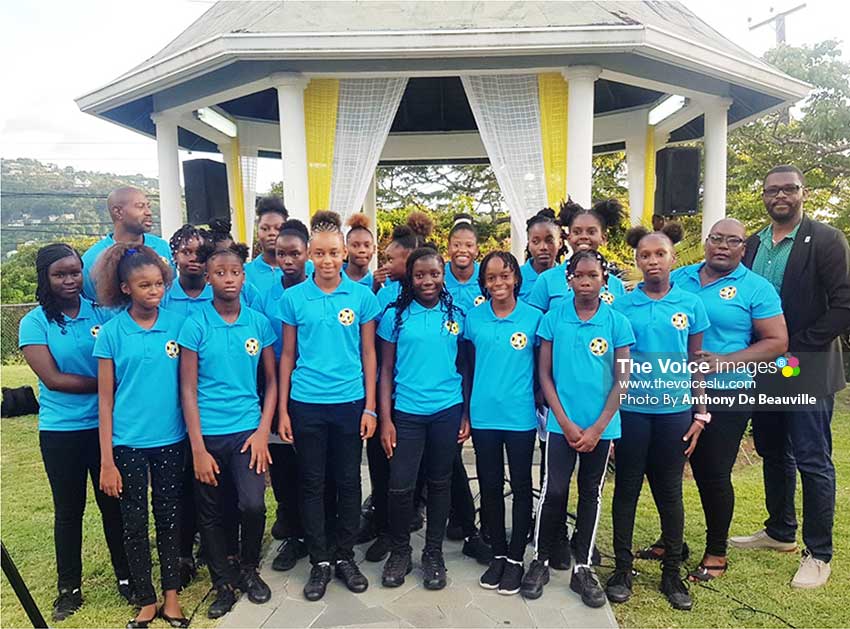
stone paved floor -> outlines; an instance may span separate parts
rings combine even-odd
[[[218,626],[224,628],[259,627],[325,628],[336,627],[461,627],[468,628],[501,627],[580,628],[601,628],[618,627],[609,605],[597,610],[587,608],[569,588],[569,572],[550,571],[551,579],[540,599],[529,602],[518,595],[506,596],[482,589],[477,582],[484,568],[461,553],[462,543],[446,541],[444,548],[449,580],[447,588],[434,592],[422,588],[419,559],[424,541],[424,530],[413,534],[414,569],[402,587],[393,589],[383,588],[379,582],[382,563],[374,564],[362,560],[367,545],[357,547],[356,559],[370,582],[369,590],[359,595],[351,594],[340,581],[333,580],[325,597],[319,602],[307,602],[301,593],[310,569],[307,560],[303,560],[291,571],[283,574],[270,569],[277,546],[276,542],[268,549],[262,568],[262,575],[272,589],[272,600],[264,605],[253,605],[244,596]],[[364,496],[368,494],[368,472],[363,466]],[[525,560],[531,560],[531,545]],[[474,468],[467,466],[471,476]]]

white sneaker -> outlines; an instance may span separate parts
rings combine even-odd
[[[800,566],[791,582],[791,587],[801,589],[811,589],[818,588],[826,584],[831,573],[831,568],[829,563],[817,559],[810,555],[808,551],[804,551]]]
[[[754,534],[747,536],[731,537],[728,544],[732,547],[742,549],[769,549],[781,552],[793,552],[797,550],[796,542],[783,542],[775,539],[769,536],[764,528]]]

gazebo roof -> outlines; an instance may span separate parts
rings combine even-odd
[[[415,2],[357,1],[319,2],[218,2],[156,55],[101,88],[77,99],[82,110],[152,136],[156,133],[149,114],[192,103],[206,96],[229,95],[214,103],[236,118],[277,121],[277,100],[271,84],[261,82],[277,72],[299,72],[309,76],[411,76],[391,132],[471,131],[476,126],[457,75],[463,72],[538,72],[573,65],[599,65],[605,70],[596,85],[596,114],[647,106],[668,93],[721,95],[732,99],[729,124],[741,123],[808,93],[807,84],[787,76],[722,36],[680,3],[648,0],[635,2]],[[182,148],[217,151],[215,144],[181,127],[179,139]],[[671,132],[671,142],[702,137],[701,117]],[[236,87],[249,83],[258,88],[241,94]]]

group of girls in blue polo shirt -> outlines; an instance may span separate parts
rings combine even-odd
[[[483,588],[538,599],[555,569],[570,568],[565,531],[569,487],[577,467],[578,503],[572,542],[571,587],[589,607],[628,600],[632,594],[634,517],[644,478],[648,478],[661,520],[662,591],[675,609],[690,609],[692,602],[680,579],[684,526],[682,471],[690,454],[704,503],[715,500],[718,516],[708,518],[706,553],[692,579],[709,580],[725,571],[725,539],[731,517],[730,446],[744,429],[742,409],[701,446],[700,437],[711,419],[708,409],[683,397],[702,377],[684,369],[657,378],[660,360],[709,362],[724,354],[752,361],[782,352],[779,298],[725,252],[742,241],[739,226],[718,224],[706,244],[706,263],[672,272],[681,231],[674,223],[655,233],[635,227],[626,235],[643,280],[629,293],[600,252],[609,230],[623,222],[623,208],[610,200],[586,209],[568,200],[558,215],[546,208],[529,219],[526,264],[504,251],[490,252],[478,265],[478,233],[470,215],[457,215],[448,235],[448,261],[427,240],[434,225],[420,212],[395,228],[381,269],[368,272],[377,239],[364,215],[352,216],[344,230],[339,214],[317,211],[308,226],[289,218],[281,203],[266,201],[258,212],[262,255],[246,267],[247,247],[186,224],[170,240],[178,277],[155,250],[118,243],[103,252],[92,272],[100,306],[80,297],[83,270],[80,256],[65,244],[48,245],[37,256],[39,307],[21,321],[20,343],[41,384],[40,443],[53,494],[59,595],[53,617],[60,621],[82,605],[80,531],[87,473],[92,475],[119,590],[140,609],[128,627],[145,627],[159,616],[173,626],[187,626],[179,600],[197,529],[217,593],[207,615],[216,619],[231,609],[241,591],[254,603],[268,602],[272,593],[258,573],[265,523],[265,472],[269,472],[277,506],[272,535],[282,541],[272,568],[287,571],[309,553],[311,568],[303,593],[307,601],[321,600],[334,576],[355,594],[370,586],[354,559],[361,514],[361,452],[367,442],[374,514],[367,560],[383,561],[382,585],[399,588],[413,568],[410,528],[420,497],[427,506],[427,525],[421,563],[425,589],[444,589],[448,580],[442,546],[451,520],[460,529],[465,553],[488,565],[478,581]],[[603,588],[592,569],[606,468],[615,448],[617,464],[612,510],[615,569]],[[491,546],[478,540],[474,504],[459,450],[471,435],[481,493],[481,519]],[[164,601],[158,607],[147,531],[149,483]],[[534,512],[532,460],[539,432],[545,436],[541,494]],[[510,540],[505,528],[504,465],[508,466],[512,497]],[[739,386],[713,373],[709,390]],[[523,563],[528,536],[535,538],[532,562]],[[653,377],[631,367],[650,364]]]

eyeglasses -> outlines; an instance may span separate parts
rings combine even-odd
[[[796,193],[804,187],[799,184],[790,184],[783,186],[772,186],[763,189],[763,196],[771,198],[776,196],[781,192],[786,196],[790,196]]]
[[[708,234],[707,240],[714,245],[719,245],[724,242],[730,248],[736,248],[742,245],[745,240],[737,236],[726,236],[718,234]]]

